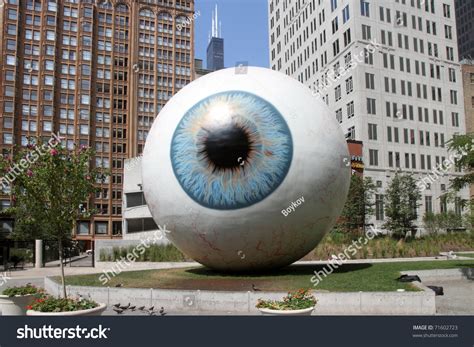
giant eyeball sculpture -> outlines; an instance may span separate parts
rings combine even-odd
[[[350,180],[349,156],[346,141],[338,123],[325,104],[313,95],[307,87],[284,74],[263,68],[250,67],[246,70],[230,68],[209,74],[191,83],[180,91],[166,104],[153,125],[146,142],[142,167],[144,193],[149,208],[156,223],[161,226],[166,225],[168,239],[187,256],[210,268],[229,271],[270,269],[285,266],[301,258],[313,249],[334,224],[342,209],[347,196]]]

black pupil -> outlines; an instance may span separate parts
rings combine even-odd
[[[232,123],[228,125],[217,129],[209,130],[204,146],[207,157],[214,165],[216,169],[232,169],[245,165],[245,162],[249,155],[251,144],[247,133],[241,128]]]

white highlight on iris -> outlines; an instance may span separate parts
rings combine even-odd
[[[208,127],[211,128],[221,128],[226,126],[232,123],[232,109],[228,103],[219,102],[213,105],[206,116],[206,125],[209,124]]]

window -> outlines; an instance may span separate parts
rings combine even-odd
[[[462,204],[461,199],[460,197],[456,197],[454,202],[455,208],[455,213],[457,216],[461,216],[462,212]]]
[[[372,98],[367,98],[367,113],[369,114],[376,115],[376,100]]]
[[[341,86],[340,85],[336,87],[335,90],[335,100],[336,102],[340,100],[341,98],[341,94],[342,94],[341,90]]]
[[[339,54],[340,50],[339,39],[336,39],[333,44],[333,55],[335,56]]]
[[[375,75],[370,73],[366,73],[365,75],[366,83],[366,88],[374,90],[375,88]]]
[[[378,166],[378,150],[370,149],[369,150],[369,164],[372,166]]]
[[[451,61],[454,61],[454,49],[451,47],[446,47],[446,58]]]
[[[450,100],[452,105],[457,105],[458,101],[457,96],[457,91],[453,90],[451,90],[450,93]]]
[[[108,234],[108,222],[102,222],[96,221],[95,224],[95,234],[98,235],[104,235]]]
[[[374,124],[368,123],[368,134],[369,140],[377,140],[377,124]]]
[[[344,41],[344,46],[346,46],[350,44],[351,42],[351,33],[350,28],[346,30],[343,35]]]
[[[158,227],[152,218],[146,218],[142,219],[129,219],[125,222],[127,222],[127,231],[128,233],[132,233],[148,231],[156,230],[159,228]]]
[[[331,0],[331,11],[333,12],[337,7],[337,0]]]
[[[335,34],[337,32],[338,28],[338,17],[335,17],[332,22],[332,33]]]
[[[455,69],[451,68],[448,68],[449,77],[449,81],[452,82],[456,82],[456,74]]]
[[[455,127],[459,127],[459,114],[455,112],[453,112],[452,115],[452,126]]]
[[[343,23],[345,23],[350,19],[349,6],[348,4],[343,10]]]
[[[392,142],[392,129],[389,125],[387,128],[387,140],[388,142]]]
[[[370,17],[370,5],[368,1],[366,0],[360,0],[361,14],[363,16]]]
[[[450,5],[446,4],[443,4],[443,14],[445,18],[451,18],[451,16]]]
[[[346,134],[346,139],[349,139],[354,140],[355,138],[355,127],[353,126],[349,128],[348,127],[348,132]]]
[[[354,102],[352,101],[348,103],[347,104],[347,114],[348,118],[350,118],[354,116]]]
[[[13,135],[8,133],[4,133],[3,136],[3,143],[6,144],[13,144]]]
[[[363,24],[362,27],[362,38],[365,40],[370,40],[371,38],[371,27]]]
[[[1,221],[0,222],[0,233],[7,234],[7,233],[11,233],[13,230],[13,221],[11,220],[3,220]]]
[[[143,192],[137,192],[135,193],[130,193],[126,194],[126,202],[127,208],[135,207],[140,206],[144,206],[146,205],[146,201]]]
[[[77,225],[77,235],[89,235],[90,231],[90,227],[89,222],[78,222]]]
[[[13,127],[13,118],[11,117],[3,117],[3,128],[8,129],[12,129]]]
[[[385,220],[384,219],[384,196],[380,194],[376,194],[375,203],[375,210],[376,220],[381,221]]]
[[[337,110],[336,113],[336,118],[339,123],[342,123],[342,110],[341,108]]]
[[[352,76],[345,80],[346,84],[346,93],[348,94],[352,92],[353,90],[353,78]]]
[[[373,59],[373,53],[369,50],[366,48],[364,48],[364,63],[369,65],[373,65],[374,64]]]

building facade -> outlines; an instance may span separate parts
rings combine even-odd
[[[0,50],[1,81],[0,88],[0,149],[3,155],[10,155],[13,145],[27,146],[30,137],[41,137],[48,139],[54,133],[64,137],[63,144],[71,149],[75,146],[91,146],[97,151],[94,165],[110,170],[110,178],[100,186],[100,192],[88,203],[100,212],[90,220],[79,221],[75,235],[80,240],[120,238],[122,234],[122,202],[125,159],[139,156],[143,150],[148,131],[159,112],[170,98],[193,79],[194,67],[194,29],[193,24],[194,4],[193,0],[60,0],[7,0],[0,10],[2,27]],[[1,208],[8,207],[11,203],[8,197],[8,188],[2,187]],[[4,219],[6,229],[12,225],[12,220]]]
[[[458,39],[459,55],[463,60],[463,58],[470,59],[474,59],[474,20],[473,22],[474,14],[474,2],[469,0],[455,0],[455,6],[457,26]]]
[[[462,73],[464,96],[464,100],[466,128],[467,133],[474,133],[474,60],[461,60],[462,68]]]
[[[448,203],[439,197],[448,190],[450,177],[461,174],[451,168],[445,172],[439,169],[443,163],[447,166],[451,159],[446,144],[455,134],[465,134],[462,76],[458,53],[454,0],[396,0],[392,1],[370,0],[269,0],[270,64],[272,68],[292,76],[308,86],[316,97],[320,97],[328,106],[332,114],[341,125],[347,139],[363,141],[364,175],[373,178],[379,191],[376,197],[376,214],[371,222],[380,228],[384,220],[384,192],[396,171],[413,172],[423,192],[418,211],[418,225],[421,229],[424,213],[452,210],[461,214],[461,205],[458,198],[455,204]],[[464,189],[459,196],[466,199],[469,193]]]
[[[207,69],[213,71],[220,70],[224,68],[224,38],[212,37],[208,45],[207,50]]]
[[[466,131],[469,135],[474,133],[474,60],[466,60],[461,61],[462,67],[463,84],[464,96],[465,118],[466,126]],[[474,185],[470,185],[470,193],[471,199],[474,195]]]
[[[194,76],[194,80],[195,80],[212,72],[214,72],[213,71],[205,69],[203,66],[203,60],[201,59],[195,59],[195,65]]]

